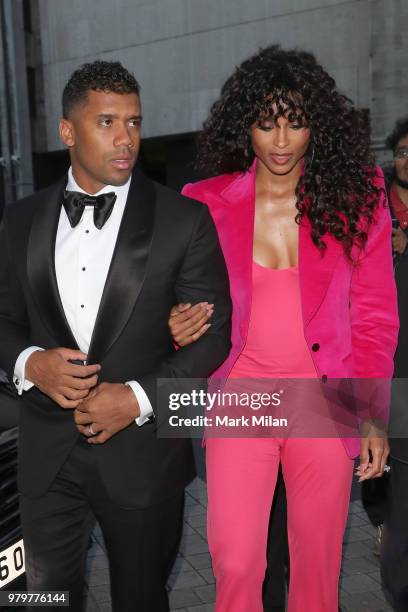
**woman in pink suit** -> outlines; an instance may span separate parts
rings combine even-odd
[[[186,186],[183,193],[208,205],[216,225],[229,272],[233,309],[232,349],[228,358],[214,375],[214,379],[239,378],[350,378],[390,378],[398,326],[392,266],[390,214],[386,208],[383,178],[370,153],[366,118],[335,88],[335,82],[308,52],[286,51],[272,45],[243,63],[226,82],[205,123],[200,143],[199,161],[218,176]],[[289,612],[337,612],[342,543],[347,517],[354,459],[360,452],[359,479],[381,476],[388,453],[388,442],[374,430],[365,438],[344,440],[337,438],[206,438],[208,497],[208,537],[216,581],[216,612],[262,612],[262,584],[265,572],[268,521],[278,467],[281,461],[287,494],[290,565]],[[172,332],[182,345],[196,339],[205,329],[199,306],[172,317]]]

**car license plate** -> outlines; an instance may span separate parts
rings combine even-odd
[[[24,573],[25,569],[24,556],[24,547],[23,540],[21,539],[10,547],[0,552],[0,589],[11,582],[19,576]]]

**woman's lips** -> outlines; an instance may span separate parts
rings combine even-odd
[[[292,154],[272,154],[268,157],[275,163],[279,165],[284,165],[289,162],[289,161],[292,157]]]

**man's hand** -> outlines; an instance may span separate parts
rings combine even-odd
[[[407,246],[408,240],[407,236],[401,228],[393,228],[392,233],[392,243],[393,251],[398,253],[403,254]]]
[[[214,312],[214,305],[205,302],[199,303],[194,306],[190,304],[178,304],[171,309],[170,315],[168,323],[173,339],[180,347],[188,345],[196,341],[207,331],[211,324],[207,322]]]
[[[100,444],[105,442],[115,434],[122,430],[132,423],[140,414],[140,408],[133,390],[128,386],[124,384],[110,383],[102,383],[90,392],[88,396],[75,411],[74,416],[75,422],[80,433],[88,437],[88,442],[92,444]]]
[[[25,368],[25,378],[30,381],[41,391],[52,399],[61,407],[67,409],[75,409],[97,383],[97,374],[102,366],[96,364],[87,366],[71,364],[68,360],[86,360],[87,356],[79,350],[72,350],[63,347],[59,348],[33,352],[27,360]]]
[[[390,451],[390,449],[387,437],[382,430],[371,423],[367,423],[363,425],[360,449],[360,463],[356,471],[356,475],[359,476],[359,482],[373,478],[377,478],[382,476],[384,472],[384,468]]]

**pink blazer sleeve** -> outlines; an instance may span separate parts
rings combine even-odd
[[[377,186],[384,189],[373,223],[369,227],[367,241],[354,267],[351,283],[350,300],[350,308],[353,362],[353,374],[355,378],[384,377],[391,377],[393,372],[393,360],[397,342],[399,325],[396,288],[394,280],[391,241],[391,219],[384,187],[382,171],[378,169]]]
[[[367,241],[354,267],[351,284],[350,299],[350,308],[352,343],[354,391],[357,402],[359,421],[373,420],[387,426],[389,414],[391,383],[394,365],[394,355],[397,344],[399,325],[396,286],[394,280],[391,241],[391,218],[385,193],[382,171],[378,170],[377,186],[384,188],[373,222],[369,228]]]

